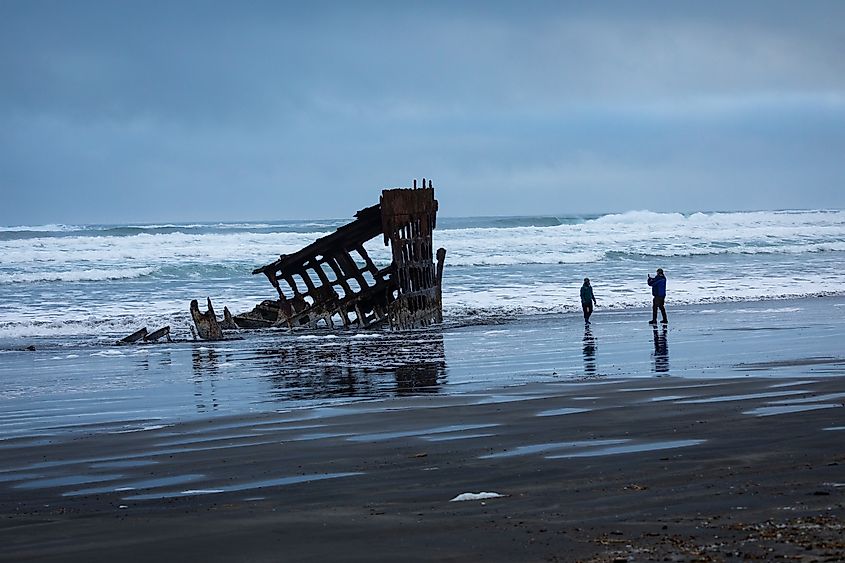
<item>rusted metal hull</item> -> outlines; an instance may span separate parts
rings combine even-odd
[[[397,330],[418,328],[442,321],[441,285],[445,250],[439,248],[435,265],[432,240],[438,206],[430,180],[427,187],[424,179],[422,188],[402,188],[383,190],[379,204],[360,210],[354,220],[293,254],[280,256],[278,260],[254,270],[253,274],[264,274],[278,293],[278,300],[266,300],[249,312],[233,317],[234,324],[242,328],[285,327],[291,328],[371,327],[386,325]],[[364,248],[365,243],[381,235],[392,252],[392,264],[380,269],[374,264]]]

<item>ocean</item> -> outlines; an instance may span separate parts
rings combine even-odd
[[[648,308],[651,296],[644,280],[660,266],[667,273],[669,307],[727,301],[754,301],[845,294],[845,210],[790,211],[661,213],[646,211],[584,216],[439,218],[434,243],[447,249],[443,287],[444,315],[446,325],[575,312],[579,309],[579,288],[584,277],[590,277],[598,300],[598,311]],[[236,223],[198,223],[147,225],[49,225],[0,228],[0,350],[33,343],[55,345],[64,343],[102,345],[145,326],[151,329],[170,324],[174,338],[190,338],[188,302],[210,296],[219,313],[226,305],[234,313],[250,310],[257,302],[277,296],[267,280],[250,272],[331,232],[351,219]],[[389,264],[389,251],[377,237],[366,248],[378,266]]]
[[[180,421],[302,409],[341,408],[349,402],[423,394],[478,396],[478,401],[497,401],[501,389],[534,383],[665,376],[718,378],[757,373],[753,365],[775,365],[766,373],[788,375],[809,360],[814,376],[838,375],[842,369],[817,360],[840,354],[845,296],[845,211],[822,210],[669,214],[644,211],[594,216],[439,218],[434,243],[447,249],[443,286],[444,326],[396,334],[388,331],[241,331],[223,342],[191,341],[189,301],[211,297],[219,314],[225,305],[235,314],[276,296],[267,279],[250,271],[333,231],[347,220],[163,225],[60,225],[2,228],[0,239],[0,448],[24,439],[39,441],[76,433],[145,431]],[[669,327],[649,327],[651,295],[645,279],[660,266],[668,276]],[[117,347],[116,340],[146,326],[150,330],[170,324],[174,342]],[[599,305],[586,328],[580,313],[579,289],[584,277],[590,276]],[[379,267],[389,263],[388,249],[376,238],[366,248]]]

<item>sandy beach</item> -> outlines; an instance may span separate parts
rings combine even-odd
[[[327,359],[300,344],[262,381],[245,363],[230,377],[219,377],[212,397],[195,361],[196,344],[173,345],[170,379],[154,366],[139,374],[148,385],[113,391],[98,408],[95,393],[72,409],[60,406],[61,388],[52,392],[53,410],[38,411],[36,399],[5,400],[0,448],[0,559],[11,561],[203,560],[222,561],[621,561],[844,560],[843,505],[845,498],[845,357],[842,353],[845,298],[699,306],[670,310],[670,327],[651,329],[638,311],[597,314],[589,331],[573,317],[507,320],[496,325],[449,327],[426,340],[425,353],[398,352],[391,366],[365,371],[384,348],[345,346],[348,371],[309,372]],[[65,377],[73,382],[76,372],[138,370],[138,358],[109,358],[106,366],[80,359]],[[50,382],[29,351],[4,355],[3,376],[22,370]],[[248,337],[220,353],[266,360],[263,341]],[[454,500],[464,493],[494,493],[490,498]],[[156,417],[128,408],[145,401]],[[292,386],[297,369],[310,383]],[[179,396],[185,381],[194,393]],[[320,384],[336,390],[320,394]]]

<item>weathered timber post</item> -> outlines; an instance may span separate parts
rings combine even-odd
[[[446,254],[446,250],[441,247],[436,251],[437,267],[436,274],[437,296],[437,314],[438,322],[442,322],[442,280]]]
[[[392,273],[397,294],[389,305],[389,321],[392,328],[402,330],[426,326],[443,320],[439,297],[439,285],[432,254],[432,232],[435,228],[438,205],[432,187],[427,187],[424,178],[421,189],[392,189],[383,191],[380,204],[384,242],[390,245],[392,253]]]
[[[143,339],[147,336],[147,328],[143,326],[143,328],[133,333],[118,341],[117,344],[128,344],[137,342]]]
[[[229,307],[224,307],[224,320],[221,326],[222,329],[231,330],[236,330],[238,327],[234,321],[232,316],[228,308]]]
[[[201,339],[213,341],[223,339],[223,333],[216,318],[210,298],[207,298],[208,311],[204,313],[200,312],[197,300],[192,300],[190,304],[190,311],[193,319],[196,326],[197,332]]]
[[[144,336],[144,342],[156,342],[164,336],[168,342],[172,342],[170,335],[170,325],[158,329]]]

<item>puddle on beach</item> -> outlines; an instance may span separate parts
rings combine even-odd
[[[729,331],[746,332],[775,331],[786,331],[803,329],[810,328],[805,326],[796,326],[786,327],[772,326],[770,327],[762,326],[756,327],[727,327],[715,330]]]
[[[770,416],[774,415],[787,414],[816,410],[841,407],[843,405],[820,403],[818,404],[808,404],[759,407],[742,413],[746,415],[761,416]]]
[[[581,408],[576,408],[571,407],[567,408],[562,408],[552,409],[540,412],[535,415],[539,417],[557,416],[587,412],[591,411],[593,409]]]
[[[618,380],[606,379],[599,379],[600,376],[590,377],[583,376],[585,377],[580,377],[578,381],[569,381],[555,382],[554,385],[556,389],[560,389],[566,392],[573,391],[587,387],[605,386],[618,384]]]
[[[839,426],[835,427],[828,427],[823,429],[823,430],[828,431],[841,431],[845,430],[845,426]]]
[[[100,462],[90,464],[90,467],[95,469],[102,468],[109,468],[118,469],[129,468],[144,467],[152,465],[156,465],[160,462],[153,460],[146,460],[141,459],[137,460],[120,460]]]
[[[173,447],[154,450],[150,450],[140,453],[122,457],[126,458],[150,457],[165,455],[179,454],[192,452],[211,451],[238,448],[273,444],[277,444],[278,440],[265,440],[265,441],[231,444],[212,446],[184,447]]]
[[[15,472],[35,470],[66,466],[70,465],[85,464],[92,462],[105,461],[110,461],[116,459],[115,457],[110,457],[106,458],[76,459],[53,461],[38,462],[22,466],[0,470],[0,474],[8,472]]]
[[[14,486],[14,488],[21,489],[40,489],[56,487],[113,481],[123,478],[125,475],[117,474],[111,474],[109,475],[71,475],[59,477],[31,480]]]
[[[311,409],[300,418],[295,420],[304,421],[316,419],[323,419],[349,415],[364,414],[374,414],[410,410],[421,408],[417,405],[413,405],[405,407],[400,407],[388,402],[378,401],[365,403],[362,401],[342,406],[317,407]]]
[[[132,427],[119,430],[111,431],[107,433],[114,434],[120,434],[140,432],[158,430],[174,426],[173,424],[156,424],[154,425],[147,425],[139,427]]]
[[[248,438],[253,438],[263,436],[263,434],[257,433],[252,433],[248,434],[236,434],[216,436],[209,436],[201,438],[190,438],[178,440],[172,440],[155,443],[157,447],[165,447],[195,444],[229,440],[238,440]]]
[[[788,360],[778,360],[761,362],[741,363],[733,367],[736,369],[759,370],[766,370],[774,368],[795,367],[804,367],[824,365],[835,365],[845,363],[845,359],[833,357],[813,357],[809,358],[803,358]]]
[[[721,382],[716,383],[705,383],[689,385],[684,385],[670,386],[670,385],[659,387],[645,387],[623,388],[617,390],[621,392],[634,392],[669,391],[681,389],[695,389],[711,387],[725,385]]]
[[[365,474],[360,472],[347,472],[343,473],[332,473],[292,476],[217,487],[206,489],[193,489],[189,490],[142,494],[123,497],[124,501],[141,500],[154,500],[170,498],[191,497],[203,495],[242,491],[256,489],[302,483],[330,479],[362,475]]]
[[[644,400],[643,402],[654,402],[669,401],[673,401],[683,399],[687,399],[689,396],[677,395],[667,395],[665,396],[661,396],[649,398]]]
[[[548,398],[541,395],[486,395],[468,404],[480,405],[504,403],[521,401],[525,401]]]
[[[489,424],[477,424],[453,425],[431,428],[403,431],[359,435],[346,438],[350,441],[357,442],[375,442],[407,437],[420,437],[435,434],[444,434],[464,431],[465,430],[475,430],[500,426],[496,422]]]
[[[812,393],[808,390],[796,390],[790,391],[765,392],[735,395],[727,395],[697,399],[693,399],[678,401],[678,404],[696,404],[720,402],[738,401],[754,399],[758,399],[798,395]]]
[[[475,439],[480,438],[492,437],[496,434],[447,434],[449,435],[420,436],[421,439],[431,442],[437,442],[461,440]]]
[[[229,444],[213,446],[181,447],[172,447],[150,450],[145,450],[135,453],[87,458],[72,459],[33,463],[22,467],[18,467],[2,470],[0,474],[12,471],[25,471],[83,464],[116,464],[110,467],[137,467],[157,463],[155,460],[146,459],[151,457],[195,452],[220,450],[245,447],[278,444],[279,440],[268,440],[239,444]]]
[[[156,429],[168,426],[160,424],[160,419],[114,420],[107,420],[111,417],[121,415],[143,414],[142,410],[129,411],[124,409],[119,411],[111,411],[89,412],[85,415],[89,417],[105,419],[100,421],[69,423],[46,427],[47,430],[54,430],[62,432],[100,432],[117,434],[141,431],[147,428]],[[55,415],[49,418],[61,420],[73,416],[73,413]]]
[[[492,459],[512,457],[528,455],[563,449],[580,448],[586,448],[600,446],[605,446],[624,443],[629,440],[624,439],[612,439],[608,440],[597,440],[575,441],[549,443],[520,446],[508,451],[500,452],[479,456],[479,459]]]
[[[565,454],[560,454],[545,456],[548,459],[559,459],[589,457],[641,452],[680,448],[702,444],[705,440],[691,439],[693,440],[679,440],[632,444],[593,449]]]
[[[339,433],[323,432],[319,433],[305,434],[289,438],[284,441],[308,441],[324,439],[337,438],[343,438],[348,437],[354,435],[348,432],[344,433]]]
[[[775,405],[797,404],[806,403],[820,403],[820,402],[845,398],[845,393],[831,393],[827,394],[823,394],[810,397],[795,399],[788,399],[770,402],[770,404]]]
[[[96,494],[105,494],[115,492],[121,492],[142,489],[151,489],[183,484],[196,481],[204,478],[205,476],[201,474],[188,474],[169,477],[154,478],[124,483],[113,483],[109,486],[88,488],[65,492],[61,496],[78,496]]]
[[[43,474],[23,473],[7,472],[9,473],[0,473],[0,483],[5,482],[24,481],[38,479],[43,477]]]
[[[72,439],[73,434],[92,433],[109,433],[113,434],[135,432],[162,427],[164,425],[151,425],[148,420],[136,421],[119,420],[102,422],[95,421],[80,423],[63,422],[85,417],[90,418],[108,418],[114,415],[125,415],[127,411],[99,411],[79,413],[71,411],[52,415],[48,413],[14,416],[7,417],[6,421],[1,422],[6,436],[0,440],[0,447],[18,447],[35,446],[53,442],[60,438],[63,442]],[[55,440],[44,440],[49,437],[55,437]],[[16,440],[8,443],[7,440]],[[29,440],[28,444],[23,440]]]
[[[220,424],[210,424],[201,428],[194,428],[182,431],[176,435],[183,436],[187,436],[201,434],[209,434],[224,430],[245,430],[253,432],[264,432],[291,431],[320,428],[327,425],[321,423],[313,424],[291,424],[288,422],[299,422],[306,419],[298,418],[288,421],[282,420],[264,421],[260,422],[252,421],[241,421],[232,423]],[[308,417],[309,420],[314,417]]]
[[[53,444],[57,440],[44,438],[33,439],[17,437],[5,438],[0,441],[0,449],[8,449],[21,448],[38,447]],[[45,434],[39,433],[37,434],[41,436],[52,436],[55,434],[47,433]]]
[[[290,425],[289,425],[274,423],[273,424],[252,429],[262,433],[275,432],[295,431],[306,430],[312,430],[322,428],[326,428],[327,424]]]
[[[798,380],[800,381],[795,381],[770,385],[769,384],[769,388],[778,388],[795,386],[802,385],[810,385],[818,383],[818,381],[810,380]]]

